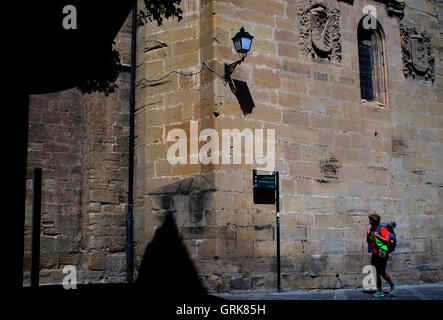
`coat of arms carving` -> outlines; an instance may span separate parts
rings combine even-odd
[[[310,0],[308,5],[299,9],[299,14],[301,26],[301,41],[300,45],[302,53],[311,54],[313,58],[317,56],[335,61],[340,62],[342,57],[341,54],[340,30],[339,23],[340,10],[337,6],[333,6],[326,0]]]
[[[409,27],[400,23],[401,43],[403,66],[403,72],[405,77],[412,76],[414,79],[417,75],[422,76],[427,80],[434,82],[435,78],[435,69],[434,71],[435,57],[431,44],[432,36],[425,31],[419,33],[415,27]]]

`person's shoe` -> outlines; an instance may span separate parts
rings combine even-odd
[[[391,297],[395,297],[396,295],[396,286],[395,283],[391,289],[390,295]]]
[[[384,297],[384,295],[383,291],[379,291],[377,292],[372,295],[372,296],[376,298],[383,297]]]

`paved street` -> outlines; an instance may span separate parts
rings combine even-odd
[[[364,290],[362,288],[356,289],[322,290],[301,290],[285,291],[281,293],[256,292],[242,293],[216,294],[216,296],[224,299],[233,300],[379,300],[383,299],[388,300],[443,300],[443,284],[431,284],[427,285],[408,285],[398,286],[397,291],[397,297],[389,297],[390,290],[388,285],[383,287],[385,297],[381,298],[375,298],[371,295],[376,291]]]

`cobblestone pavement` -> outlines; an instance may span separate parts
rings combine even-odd
[[[299,290],[285,291],[281,293],[263,292],[230,293],[220,294],[216,294],[215,296],[225,299],[232,300],[383,300],[443,300],[443,284],[431,284],[427,285],[403,285],[397,287],[397,293],[396,297],[390,297],[390,291],[389,286],[384,286],[383,289],[385,296],[381,298],[377,298],[371,297],[375,290],[353,289],[321,290]]]

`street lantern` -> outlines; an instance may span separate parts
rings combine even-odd
[[[236,90],[232,82],[231,75],[235,69],[237,65],[241,64],[244,60],[251,47],[252,41],[254,37],[245,31],[244,27],[241,27],[240,31],[232,38],[236,52],[240,54],[240,59],[230,64],[224,64],[225,68],[224,81],[230,85],[231,89],[235,94]]]
[[[252,40],[254,37],[247,32],[245,31],[244,27],[241,27],[240,31],[232,38],[236,52],[238,52],[242,57],[247,55],[247,54],[250,50],[252,42]]]

